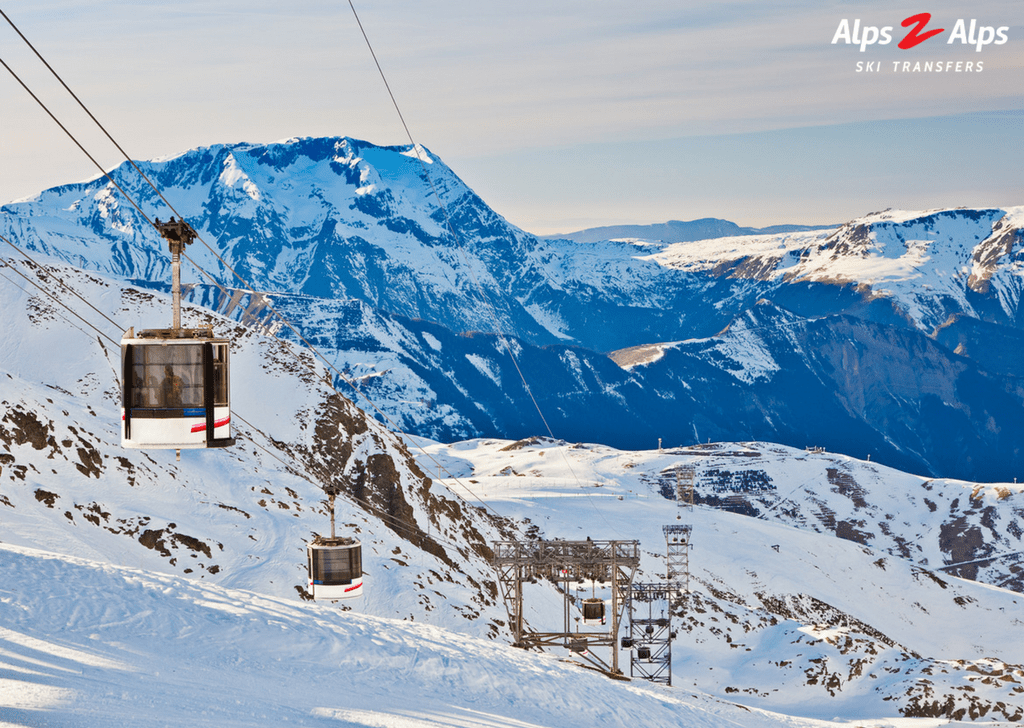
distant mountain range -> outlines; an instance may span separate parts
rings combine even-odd
[[[1024,208],[881,212],[832,228],[749,234],[731,223],[711,220],[680,224],[702,239],[675,243],[538,239],[500,218],[432,152],[408,147],[381,147],[347,137],[205,147],[141,166],[211,246],[190,248],[189,256],[220,282],[220,289],[193,272],[187,298],[251,326],[296,339],[269,311],[281,311],[341,372],[334,382],[365,408],[368,397],[400,430],[448,441],[480,436],[516,438],[539,434],[629,448],[723,440],[761,439],[796,446],[819,445],[926,475],[1007,481],[1024,471],[1024,413],[1021,225]],[[166,290],[170,276],[165,244],[105,179],[58,187],[0,209],[0,232],[27,249],[156,290]],[[126,164],[112,173],[153,217],[171,214]],[[242,275],[251,291],[224,270],[213,251]]]
[[[665,223],[642,225],[617,225],[589,228],[570,233],[550,235],[545,237],[570,240],[581,243],[591,243],[612,240],[643,240],[667,243],[689,242],[733,236],[760,235],[770,235],[782,233],[799,232],[839,227],[838,224],[808,226],[804,225],[775,225],[763,228],[741,227],[735,223],[717,218],[703,218],[698,220],[688,221],[671,220]]]

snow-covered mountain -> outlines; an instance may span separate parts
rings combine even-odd
[[[736,236],[676,243],[540,240],[516,228],[487,207],[437,156],[422,148],[381,147],[345,137],[215,146],[140,165],[210,245],[192,247],[189,256],[230,290],[221,291],[196,274],[190,300],[297,341],[270,313],[272,304],[403,430],[445,440],[476,436],[523,437],[547,431],[562,438],[633,448],[721,439],[764,439],[801,447],[815,444],[934,476],[1008,480],[1021,470],[1022,377],[1021,230],[1024,208],[875,213],[833,229]],[[56,188],[0,209],[0,232],[27,249],[163,291],[168,275],[164,243],[105,179]],[[152,217],[172,214],[129,166],[112,173]],[[245,286],[227,272],[215,252],[248,282]]]
[[[1024,599],[1021,594],[1024,485],[982,484],[927,479],[831,453],[798,451],[767,443],[720,443],[662,451],[621,451],[599,446],[580,446],[538,438],[520,442],[478,441],[425,448],[501,512],[529,519],[543,538],[577,538],[597,532],[609,538],[639,538],[644,550],[642,581],[665,578],[665,523],[691,524],[691,595],[675,608],[681,635],[672,643],[673,685],[691,687],[748,705],[808,717],[871,721],[898,704],[903,715],[1011,721],[1024,719],[1024,644],[1015,635],[1024,623]],[[695,509],[680,508],[675,500],[680,470],[693,469]],[[983,583],[969,583],[952,575],[976,577]]]
[[[110,715],[190,725],[316,724],[444,726],[601,725],[816,725],[835,716],[873,725],[902,725],[907,716],[992,721],[1020,720],[1024,658],[1015,635],[1021,625],[1022,486],[929,479],[840,455],[755,442],[636,452],[549,440],[475,440],[447,445],[390,433],[332,390],[330,374],[307,352],[261,331],[259,297],[237,303],[253,315],[253,327],[193,305],[183,313],[187,325],[207,323],[233,339],[232,396],[237,445],[222,451],[131,451],[119,447],[118,338],[122,328],[166,325],[169,297],[40,256],[36,263],[11,261],[0,277],[5,344],[0,350],[0,605],[0,720],[16,724],[109,724]],[[640,539],[642,580],[664,579],[664,523],[692,524],[691,595],[677,607],[672,689],[608,680],[508,646],[507,618],[488,559],[494,540],[535,537]],[[366,595],[339,608],[305,600],[304,543],[327,528],[322,486],[339,483],[338,527],[363,541]],[[526,617],[534,627],[561,623],[561,597],[542,582],[529,588]],[[694,467],[698,505],[691,513],[669,498],[681,467]]]

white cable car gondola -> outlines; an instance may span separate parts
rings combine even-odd
[[[583,600],[582,607],[582,620],[584,625],[605,625],[605,601],[599,598],[594,597]]]
[[[179,449],[230,446],[235,442],[230,433],[229,368],[229,341],[214,338],[211,329],[184,329],[143,330],[137,334],[131,328],[122,339],[122,446],[133,448]]]
[[[362,596],[364,583],[362,568],[362,555],[360,541],[350,537],[336,537],[335,532],[335,500],[340,489],[336,484],[323,488],[328,497],[328,506],[330,518],[330,537],[323,537],[315,533],[313,541],[307,545],[308,591],[314,600],[335,600]]]
[[[359,541],[348,537],[317,537],[307,546],[308,568],[308,589],[315,600],[332,600],[352,598],[361,596],[363,592],[361,545]]]
[[[569,648],[571,652],[577,653],[583,655],[589,654],[588,649],[588,641],[586,637],[572,637],[569,641]]]
[[[122,337],[122,446],[131,448],[180,449],[230,446],[235,442],[230,433],[229,368],[229,340],[214,338],[211,328],[189,329],[181,327],[180,304],[180,256],[197,235],[186,221],[172,219],[165,223],[155,220],[156,229],[167,240],[171,254],[172,284],[172,328],[140,331],[137,335],[132,327]]]

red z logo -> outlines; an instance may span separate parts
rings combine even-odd
[[[944,31],[944,28],[934,29],[924,34],[920,33],[931,19],[931,13],[920,13],[916,15],[908,17],[901,23],[902,27],[916,26],[897,44],[900,49],[909,49],[938,34]]]

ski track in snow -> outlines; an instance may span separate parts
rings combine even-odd
[[[0,544],[0,572],[4,585],[19,584],[18,591],[0,590],[0,725],[138,725],[248,726],[281,724],[399,728],[485,727],[502,728],[584,726],[808,726],[816,724],[735,707],[710,698],[640,684],[616,682],[554,659],[433,627],[340,611],[329,605],[312,605],[39,551]]]

